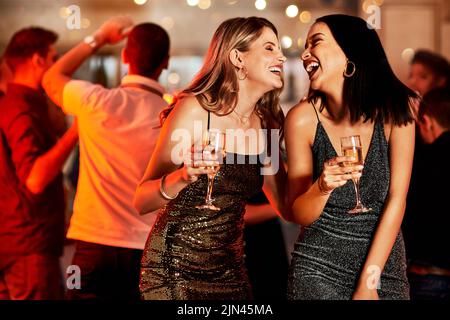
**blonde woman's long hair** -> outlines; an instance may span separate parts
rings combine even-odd
[[[278,36],[277,30],[273,24],[265,18],[255,17],[235,18],[224,21],[217,29],[212,39],[202,67],[188,87],[178,94],[170,106],[161,112],[161,124],[165,120],[178,101],[187,96],[195,96],[203,108],[220,116],[228,115],[234,110],[237,104],[239,85],[237,75],[237,69],[229,59],[230,52],[235,49],[244,52],[248,51],[250,46],[262,33],[265,27],[269,28]],[[279,98],[282,88],[271,91],[263,95],[257,103],[255,110],[261,121],[263,129],[280,129],[280,139],[283,135],[284,115],[280,107]]]

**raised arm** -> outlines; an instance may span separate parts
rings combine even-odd
[[[160,191],[161,179],[166,175],[163,186],[164,192],[170,197],[174,197],[183,189],[191,183],[196,181],[199,175],[203,174],[212,173],[212,169],[205,169],[201,168],[201,164],[194,168],[189,160],[189,152],[193,144],[201,138],[202,129],[205,129],[205,122],[207,117],[207,113],[199,104],[195,97],[189,97],[181,100],[171,112],[169,116],[165,121],[153,154],[142,179],[136,191],[134,201],[134,205],[140,214],[145,214],[158,209],[165,205],[169,200],[164,197]],[[195,125],[199,126],[200,129],[194,130]]]
[[[126,17],[114,17],[104,23],[93,35],[93,42],[89,44],[83,41],[61,57],[46,73],[44,76],[42,84],[47,94],[52,100],[56,104],[61,107],[63,102],[63,93],[64,87],[68,81],[72,80],[72,76],[79,66],[102,46],[106,44],[114,44],[119,42],[125,38],[133,24],[132,20]]]
[[[378,273],[373,271],[379,270],[380,275],[391,252],[397,236],[398,236],[403,218],[406,204],[406,198],[408,190],[412,167],[414,148],[415,127],[414,122],[406,126],[393,127],[390,137],[390,170],[391,174],[389,191],[382,215],[371,244],[370,249],[360,276],[357,288],[352,299],[378,299],[376,287],[379,279],[375,279]]]

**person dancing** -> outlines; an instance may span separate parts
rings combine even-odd
[[[396,78],[388,62],[383,48],[375,30],[369,28],[363,19],[344,15],[328,15],[316,20],[309,32],[305,48],[301,58],[310,79],[310,91],[308,99],[302,101],[288,112],[285,125],[288,162],[289,199],[292,204],[292,214],[287,218],[301,225],[303,230],[294,248],[289,274],[288,299],[409,299],[409,288],[406,276],[406,267],[404,243],[400,230],[411,171],[414,147],[414,121],[411,108],[417,95]],[[354,164],[355,158],[340,156],[340,138],[358,134],[362,141],[364,165]],[[347,182],[352,179],[360,184],[362,203],[373,210],[359,213],[348,213],[355,205],[356,191],[352,182]]]
[[[194,133],[195,122],[200,123],[203,128],[212,128],[222,131],[248,130],[261,133],[260,129],[282,129],[284,117],[279,104],[279,95],[283,86],[282,71],[286,59],[282,53],[274,24],[263,18],[251,17],[230,19],[222,23],[215,32],[202,68],[190,85],[178,95],[174,104],[161,115],[165,121],[155,150],[135,197],[135,205],[142,214],[164,206],[148,238],[141,265],[141,294],[143,299],[247,299],[251,297],[247,273],[244,266],[243,247],[243,217],[247,200],[263,188],[273,206],[283,212],[285,202],[282,182],[286,173],[281,165],[277,174],[261,176],[263,165],[260,156],[264,149],[259,142],[244,140],[233,145],[227,137],[226,158],[215,178],[213,192],[214,204],[222,210],[197,209],[196,205],[203,204],[207,185],[206,174],[214,171],[201,167],[195,167],[187,160],[182,168],[172,160],[177,141],[170,138],[182,129],[189,138],[187,146],[193,145],[200,137]]]

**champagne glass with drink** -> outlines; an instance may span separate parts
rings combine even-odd
[[[221,209],[213,204],[212,193],[214,180],[217,173],[220,169],[220,164],[225,154],[225,135],[222,131],[215,129],[210,129],[204,132],[202,140],[202,161],[206,166],[208,168],[212,169],[213,173],[208,174],[208,182],[207,191],[204,204],[196,206],[197,209],[207,209],[216,211],[220,211]]]
[[[341,148],[343,156],[348,157],[352,157],[356,160],[352,161],[344,161],[343,164],[344,167],[348,167],[358,165],[363,165],[364,161],[363,158],[363,154],[361,140],[359,135],[353,135],[355,136],[343,137],[341,139]],[[351,210],[347,213],[363,213],[371,211],[373,209],[365,207],[361,200],[360,185],[360,178],[353,178],[353,183],[355,188],[356,198],[356,206]]]

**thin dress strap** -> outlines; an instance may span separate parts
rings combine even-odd
[[[207,126],[207,130],[211,129],[210,128],[210,112],[208,109],[208,117]]]
[[[312,100],[311,102],[316,115],[318,122],[318,123],[322,123],[321,122],[319,118],[319,116],[314,103]]]

